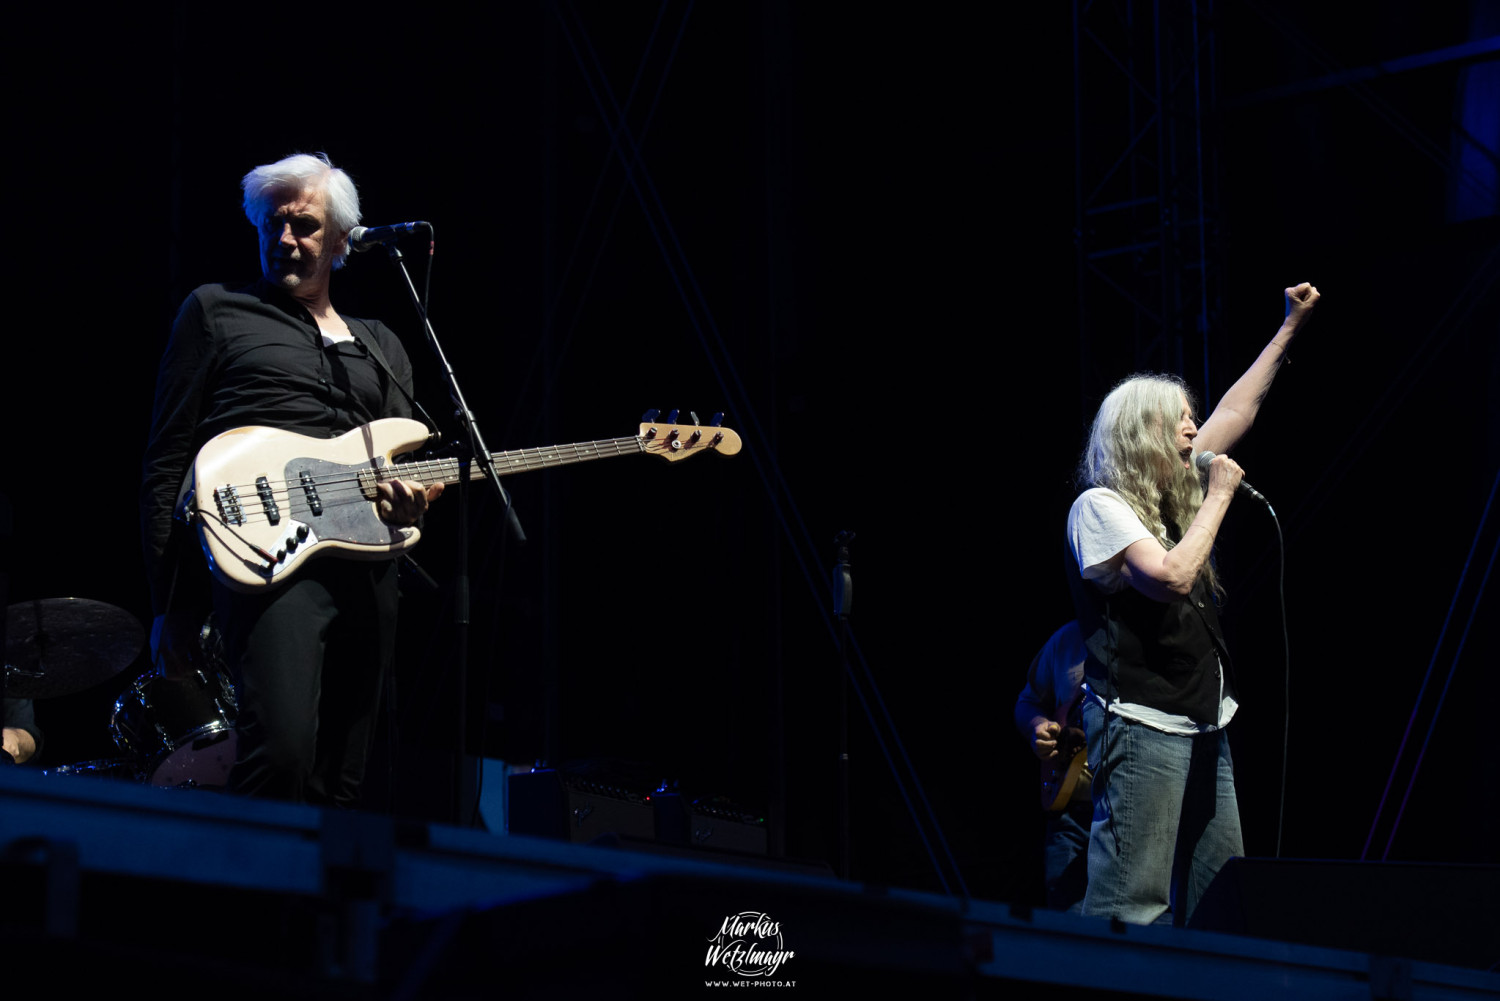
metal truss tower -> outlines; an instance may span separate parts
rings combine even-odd
[[[1219,341],[1222,298],[1213,16],[1213,0],[1075,0],[1073,21],[1075,104],[1075,235],[1082,408],[1087,415],[1110,384],[1134,371],[1162,371],[1180,374],[1202,393],[1205,411],[1214,403],[1209,368],[1212,342]]]

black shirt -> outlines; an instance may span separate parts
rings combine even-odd
[[[406,392],[412,389],[410,361],[396,336],[380,322],[343,317],[354,333],[369,333],[402,386],[396,386],[358,340],[324,347],[317,323],[302,304],[265,281],[240,289],[205,284],[188,296],[178,314],[158,374],[150,437],[144,458],[141,500],[142,534],[155,612],[163,611],[168,579],[163,558],[171,537],[173,509],[189,467],[201,446],[216,434],[245,425],[267,426],[318,437],[334,437],[378,418],[411,416]]]

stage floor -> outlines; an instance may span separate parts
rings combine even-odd
[[[1122,925],[1005,905],[843,883],[816,872],[561,842],[231,797],[7,768],[0,771],[0,858],[4,858],[0,947],[10,966],[31,965],[58,986],[205,990],[210,998],[266,995],[321,997],[669,997],[733,986],[771,987],[819,996],[857,986],[891,986],[920,996],[1003,997],[1044,984],[1049,997],[1308,998],[1471,998],[1500,996],[1500,975],[1478,969],[1213,932]]]

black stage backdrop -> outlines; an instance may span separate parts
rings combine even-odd
[[[626,458],[509,480],[530,545],[504,546],[489,498],[474,493],[470,750],[510,761],[619,761],[771,814],[792,857],[830,859],[837,658],[826,595],[835,532],[854,530],[855,636],[924,792],[898,788],[857,698],[850,701],[856,877],[933,890],[942,886],[905,802],[930,806],[972,894],[1025,901],[1037,895],[1035,768],[1009,719],[1031,653],[1071,613],[1060,569],[1062,528],[1086,418],[1130,360],[1099,334],[1081,379],[1073,250],[1072,34],[1066,5],[835,10],[840,5],[539,3],[391,13],[216,12],[188,4],[90,15],[34,11],[9,117],[12,311],[5,379],[11,442],[4,483],[17,515],[8,602],[73,594],[149,615],[137,544],[136,483],[157,361],[177,305],[196,284],[256,276],[255,238],[238,207],[238,177],[289,152],[325,150],[359,182],[367,225],[428,218],[437,228],[431,316],[496,449],[629,435],[646,407],[725,411],[748,451],[679,465]],[[1284,285],[1313,280],[1324,301],[1238,458],[1284,518],[1292,704],[1284,853],[1357,859],[1430,662],[1435,664],[1408,754],[1421,742],[1462,633],[1464,645],[1390,858],[1493,863],[1500,838],[1481,745],[1497,651],[1492,590],[1469,620],[1495,541],[1495,512],[1471,553],[1500,460],[1496,387],[1495,215],[1448,223],[1445,170],[1367,105],[1336,92],[1248,108],[1224,118],[1225,315],[1217,393],[1276,330]],[[1225,618],[1245,691],[1232,732],[1250,854],[1275,851],[1282,754],[1284,660],[1275,531],[1263,513],[1239,502],[1224,533]],[[439,817],[455,690],[446,598],[408,587],[402,640],[398,809]],[[1226,95],[1318,73],[1266,18],[1276,6],[1224,4],[1218,33]],[[1312,21],[1299,28],[1350,67],[1463,42],[1466,17],[1414,21],[1387,3],[1358,27]],[[421,396],[452,435],[445,397],[393,272],[379,253],[357,257],[335,281],[336,304],[395,326],[420,369]],[[40,706],[50,764],[110,756],[109,707],[145,659],[111,682]],[[1439,143],[1454,115],[1459,68],[1449,64],[1392,78],[1383,96]],[[416,555],[442,581],[454,561],[456,504],[442,500]],[[406,245],[420,284],[423,248]]]

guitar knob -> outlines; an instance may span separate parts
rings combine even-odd
[[[296,531],[296,537],[299,542],[305,541],[309,534],[309,528],[305,525],[298,525]]]

